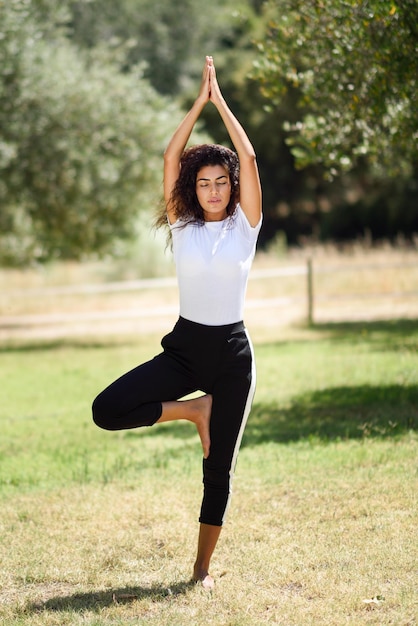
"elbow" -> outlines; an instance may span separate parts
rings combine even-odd
[[[244,155],[239,157],[241,162],[244,160],[249,164],[251,165],[256,164],[257,158],[255,151],[251,145],[246,151]]]
[[[169,145],[165,150],[163,154],[164,163],[167,164],[174,164],[174,163],[178,164],[180,160],[181,154],[180,155],[177,151],[173,151]]]

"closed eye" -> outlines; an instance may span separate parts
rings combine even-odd
[[[229,180],[226,176],[222,176],[215,180],[215,184],[219,185],[223,185],[228,184]],[[202,187],[207,186],[209,185],[210,181],[209,179],[203,178],[196,181],[198,185]]]

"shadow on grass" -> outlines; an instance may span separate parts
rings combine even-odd
[[[255,403],[244,434],[243,445],[250,446],[269,441],[286,442],[316,438],[323,441],[339,439],[373,437],[391,437],[403,434],[411,430],[418,430],[418,384],[405,384],[382,386],[365,385],[332,387],[318,390],[310,390],[303,394],[294,398],[289,406],[284,407],[277,403]],[[398,319],[385,321],[321,323],[313,325],[312,329],[316,334],[315,340],[324,338],[337,344],[348,343],[354,347],[358,343],[367,344],[371,350],[401,352],[405,350],[418,353],[418,319]]]
[[[418,385],[401,385],[379,386],[363,385],[361,386],[348,386],[309,391],[294,398],[290,406],[284,408],[275,404],[255,403],[244,434],[243,446],[254,446],[268,441],[285,442],[314,439],[325,441],[340,439],[355,439],[367,437],[395,437],[418,428]]]
[[[361,385],[335,387],[318,390],[311,390],[293,398],[290,404],[284,406],[278,401],[270,404],[263,402],[255,402],[244,432],[242,447],[251,447],[269,442],[284,443],[315,440],[324,443],[337,440],[399,437],[413,430],[418,431],[418,385],[394,385],[384,386]],[[154,428],[125,431],[124,436],[128,438],[161,436],[165,427],[167,437],[182,439],[186,446],[189,439],[196,440],[196,432],[192,424],[182,422],[171,422]],[[181,456],[184,446],[170,451],[171,456]]]
[[[330,387],[325,389],[311,390],[293,398],[289,405],[284,406],[278,401],[270,404],[257,402],[257,397],[244,433],[242,446],[252,446],[271,441],[285,443],[295,441],[315,439],[323,441],[377,437],[384,438],[400,436],[412,430],[418,430],[418,384],[405,383],[382,386],[367,385]],[[279,349],[285,343],[296,343],[326,339],[337,346],[347,342],[355,348],[357,343],[365,344],[375,351],[418,352],[418,319],[398,319],[383,321],[361,322],[346,322],[315,324],[312,329],[315,333],[314,339],[300,339],[259,346]],[[195,434],[191,428],[187,431],[182,423],[168,425],[170,436],[184,438]],[[159,435],[158,430],[150,429],[146,436]]]
[[[26,606],[24,611],[33,613],[52,612],[70,612],[81,613],[86,611],[99,612],[109,606],[128,604],[145,599],[150,599],[156,601],[161,601],[185,594],[196,586],[195,582],[191,581],[177,582],[168,586],[156,585],[149,587],[128,587],[115,589],[111,589],[106,591],[96,591],[57,596],[43,602],[33,603]]]
[[[393,437],[418,428],[418,384],[405,384],[378,386],[366,385],[333,387],[317,390],[310,390],[299,396],[294,397],[290,405],[284,406],[278,402],[254,404],[244,435],[243,446],[252,446],[269,441],[286,442],[315,438],[326,441],[342,438]],[[348,341],[351,346],[361,342],[373,350],[400,352],[405,350],[418,352],[418,319],[399,319],[386,321],[321,323],[313,325],[314,338],[305,340],[310,342],[325,339],[338,345]],[[131,345],[131,338],[119,337],[100,340],[60,340],[48,342],[30,342],[16,346],[0,347],[0,352],[15,351],[56,350],[62,347],[93,348],[99,349],[117,345]],[[169,436],[182,439],[195,438],[195,430],[180,423],[169,423]],[[161,435],[160,429],[147,429],[146,436]],[[139,437],[138,431],[125,431],[125,437]],[[283,342],[263,345],[279,349]],[[305,339],[285,341],[284,343],[299,343]],[[146,434],[142,430],[140,436]]]

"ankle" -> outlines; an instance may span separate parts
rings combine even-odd
[[[196,568],[195,566],[193,577],[193,581],[196,583],[200,583],[204,589],[208,590],[212,590],[214,588],[215,582],[213,578],[210,575],[206,568]]]
[[[199,422],[210,414],[211,406],[211,396],[204,395],[206,396],[201,396],[195,399],[190,400],[189,411],[189,419],[195,423]]]
[[[209,573],[207,567],[202,567],[201,565],[195,564],[194,567],[194,578],[197,580],[205,577]]]
[[[182,418],[194,424],[196,424],[199,422],[201,413],[197,405],[193,404],[192,400],[191,403],[187,408],[187,411],[185,411]]]

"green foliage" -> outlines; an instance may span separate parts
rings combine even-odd
[[[288,118],[287,126],[294,155],[301,168],[313,162],[323,165],[332,177],[339,172],[352,169],[355,164],[368,161],[379,175],[411,174],[418,158],[416,130],[418,123],[416,101],[418,66],[418,6],[414,0],[373,0],[367,3],[359,0],[323,2],[318,0],[268,0],[266,9],[269,25],[265,40],[258,45],[260,52],[255,71],[265,95],[275,107],[286,93],[298,93],[298,111]]]
[[[39,9],[48,5],[16,0],[11,6],[2,5],[0,16],[3,34],[0,44],[1,63],[0,81],[0,170],[2,182],[0,188],[0,260],[4,263],[22,264],[35,260],[43,261],[57,257],[78,257],[92,251],[103,253],[119,239],[129,238],[134,232],[133,223],[141,206],[147,205],[161,178],[160,159],[167,136],[173,129],[172,117],[176,107],[157,94],[143,78],[137,67],[122,75],[116,63],[111,65],[106,55],[94,53],[82,55],[66,40],[54,22],[38,23]],[[51,19],[64,21],[65,12],[58,15],[54,12]]]
[[[154,207],[161,190],[161,154],[172,131],[197,92],[204,54],[214,54],[224,94],[255,145],[262,178],[265,216],[261,245],[282,229],[290,243],[300,242],[301,236],[359,236],[366,230],[383,237],[416,233],[416,108],[414,102],[417,71],[417,6],[413,0],[329,3],[312,0],[226,0],[173,2],[145,0],[9,0],[0,4],[0,264],[19,264],[95,254],[124,254],[145,222],[138,214],[146,207]],[[217,112],[208,106],[202,117],[206,132],[216,141],[229,141]],[[350,169],[350,176],[326,184],[323,179],[324,170],[331,177]],[[381,177],[400,173],[393,186],[383,187]],[[347,197],[355,188],[357,220]],[[369,216],[371,203],[379,225],[377,231]],[[253,79],[248,76],[258,55]],[[345,216],[350,216],[351,224],[347,229]],[[326,206],[325,226],[321,206]],[[341,221],[339,207],[345,210]],[[260,41],[258,53],[254,41]]]
[[[72,0],[69,5],[71,10],[70,35],[73,41],[80,47],[94,47],[105,41],[116,46],[121,42],[130,42],[126,49],[125,68],[139,62],[145,64],[145,76],[160,93],[173,95],[178,93],[182,94],[192,85],[194,95],[196,86],[195,81],[200,78],[204,56],[209,53],[217,57],[224,50],[234,46],[242,28],[243,16],[251,12],[250,3],[244,0],[214,0],[209,3],[204,0],[186,0],[180,3],[169,0],[121,0],[117,3],[106,0]]]

